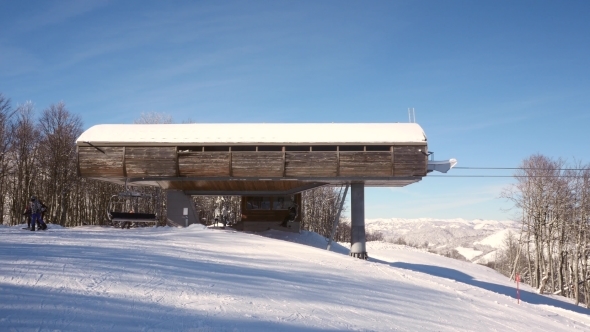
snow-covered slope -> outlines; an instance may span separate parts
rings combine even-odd
[[[173,228],[145,228],[126,230],[96,227],[64,229],[52,225],[46,232],[30,232],[17,227],[0,227],[0,331],[340,331],[344,330],[377,331],[399,330],[404,331],[590,331],[590,312],[561,298],[538,295],[531,288],[523,287],[521,304],[516,304],[514,284],[494,271],[482,266],[384,242],[369,243],[370,262],[346,256],[347,248],[336,243],[336,252],[325,251],[325,238],[313,233],[289,234],[273,231],[260,235],[192,226],[187,229]]]
[[[367,230],[381,232],[389,242],[402,238],[409,244],[420,246],[427,244],[430,250],[443,252],[454,248],[469,261],[484,263],[494,260],[494,254],[497,249],[501,248],[507,233],[512,232],[517,235],[520,231],[519,224],[513,221],[498,221],[492,220],[438,219],[427,218],[413,219],[391,218],[387,219],[366,219]]]

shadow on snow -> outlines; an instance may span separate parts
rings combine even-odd
[[[500,294],[516,298],[516,291],[515,287],[510,287],[473,279],[470,275],[464,273],[453,269],[436,266],[420,264],[415,264],[403,262],[397,262],[391,263],[384,261],[373,259],[374,261],[390,265],[390,266],[427,274],[434,276],[453,280]],[[579,313],[588,315],[590,312],[588,309],[569,303],[546,296],[520,289],[520,297],[522,301],[532,304],[558,307]]]

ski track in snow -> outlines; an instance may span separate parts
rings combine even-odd
[[[127,230],[97,227],[62,228],[51,225],[51,229],[41,233],[20,230],[22,226],[0,228],[0,331],[340,331],[344,330],[361,331],[590,331],[590,311],[559,297],[537,295],[530,287],[522,286],[523,302],[516,304],[514,285],[504,277],[485,267],[390,243],[371,242],[367,244],[371,259],[366,261],[350,258],[346,246],[334,244],[332,253],[324,250],[326,243],[324,237],[311,233],[296,234],[273,231],[261,235],[193,226],[187,229],[169,228],[143,228]]]

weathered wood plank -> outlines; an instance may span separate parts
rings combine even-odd
[[[338,164],[337,163],[337,152],[286,152],[285,160],[285,175],[288,177],[331,177],[336,176]]]
[[[78,147],[78,158],[80,173],[81,176],[90,177],[124,177],[123,158],[124,147],[99,147],[104,153],[93,147]]]
[[[256,192],[283,191],[287,191],[299,187],[305,186],[307,183],[300,181],[265,181],[251,180],[247,181],[201,180],[197,180],[195,181],[179,181],[171,182],[169,189],[180,190],[209,191],[238,191],[243,192],[248,191],[252,192],[252,195],[256,195]]]
[[[392,163],[391,158],[391,152],[348,152],[340,151],[339,176],[363,177],[391,176]]]
[[[132,161],[128,160],[126,162],[126,172],[128,177],[144,177],[148,176],[159,177],[172,177],[176,176],[176,160],[153,160],[149,161],[143,160],[144,161],[134,160]]]
[[[230,162],[230,152],[194,152],[192,153],[179,155],[179,170],[180,176],[230,176],[230,170],[228,166]]]
[[[232,152],[232,175],[235,177],[281,177],[283,172],[283,152]]]
[[[126,159],[146,159],[151,160],[158,159],[174,159],[176,156],[176,147],[165,146],[163,147],[126,147],[125,156]]]
[[[128,177],[157,176],[177,176],[176,147],[126,147],[125,152],[125,170]]]
[[[426,151],[426,146],[394,146],[394,176],[422,176],[426,175],[427,169],[427,156],[421,151]]]

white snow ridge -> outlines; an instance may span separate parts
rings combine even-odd
[[[478,219],[474,220],[456,219],[439,219],[427,218],[411,219],[393,218],[381,219],[366,219],[366,229],[375,232],[381,232],[386,240],[390,242],[397,242],[401,237],[406,243],[421,247],[426,247],[432,251],[444,253],[451,249],[455,249],[470,262],[485,263],[495,260],[495,251],[503,247],[503,242],[509,232],[517,235],[520,231],[519,224],[513,221],[502,221]]]
[[[336,245],[335,252],[325,251],[325,238],[313,233],[287,234],[276,232],[260,235],[194,226],[187,228],[141,228],[126,230],[97,227],[60,228],[52,225],[46,232],[32,232],[16,227],[0,226],[0,331],[359,331],[590,331],[590,311],[563,298],[536,294],[532,288],[522,286],[520,305],[515,298],[515,285],[503,276],[481,265],[450,259],[416,249],[384,242],[368,242],[369,262],[349,257],[345,246]]]

